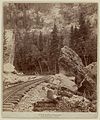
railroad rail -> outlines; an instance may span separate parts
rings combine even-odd
[[[30,89],[35,88],[35,87],[43,82],[47,81],[48,80],[50,76],[47,76],[37,79],[29,81],[23,83],[23,82],[20,84],[7,88],[3,90],[3,111],[13,111],[14,108],[22,98]]]

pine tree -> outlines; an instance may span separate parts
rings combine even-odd
[[[70,40],[70,45],[69,43],[70,47],[71,48],[72,48],[77,54],[79,49],[76,47],[78,47],[79,39],[79,31],[77,27],[76,28],[76,25],[74,29],[72,25],[71,27]]]
[[[58,49],[59,45],[59,41],[57,33],[58,33],[57,27],[54,23],[54,27],[53,30],[51,34],[51,39],[50,52],[50,64],[51,62],[50,66],[52,73],[56,73],[55,74],[59,72],[58,63],[59,51],[59,47]]]
[[[85,17],[83,13],[80,13],[79,22],[79,26],[78,39],[76,40],[78,40],[77,44],[78,42],[77,51],[78,55],[80,56],[82,60],[84,65],[87,66],[89,64],[88,61],[88,57],[90,56],[89,53],[88,45],[90,44],[89,41],[90,37],[89,39],[91,31],[91,30],[89,21],[86,22]]]
[[[39,39],[38,47],[40,51],[43,51],[43,39],[42,32],[40,32]]]
[[[72,25],[71,27],[71,28],[70,32],[71,30],[70,35],[70,40],[69,47],[73,49],[73,43],[74,37],[73,39],[74,35],[73,32],[74,34],[74,29]]]
[[[36,24],[38,27],[40,23],[40,19],[38,11],[37,12],[36,20]]]
[[[87,63],[87,65],[94,61],[93,60],[96,55],[93,55],[93,52],[95,52],[96,53],[97,50],[95,49],[95,47],[94,47],[96,44],[94,44],[94,41],[96,41],[96,39],[95,40],[94,39],[91,39],[92,36],[92,28],[89,20],[86,21],[86,30],[87,30],[86,38],[87,39],[85,43],[85,49],[86,49],[86,53],[85,54],[86,54],[86,58],[85,58]],[[94,40],[94,41],[93,40]]]
[[[85,18],[83,13],[80,13],[79,22],[79,30],[75,25],[75,27],[74,29],[72,25],[71,27],[70,40],[70,47],[80,56],[82,60],[84,65],[86,66],[86,65],[90,64],[90,63],[92,60],[91,56],[89,52],[89,49],[91,49],[91,47],[89,48],[87,47],[91,44],[90,39],[90,37],[91,29],[89,21],[87,21],[86,23]]]
[[[87,27],[87,23],[86,25],[84,14],[80,13],[79,23],[80,27],[79,26],[80,31],[80,35],[82,35],[80,37],[84,40],[82,41],[86,41],[87,37],[86,39],[88,32]]]
[[[59,43],[60,49],[63,47],[63,43],[64,37],[62,34],[60,37]]]
[[[86,44],[88,37],[88,28],[87,30],[88,27],[85,21],[85,19],[84,14],[80,13],[79,24],[80,25],[79,30],[79,36],[80,34],[79,41],[79,46],[78,46],[80,51],[79,52],[79,56],[81,57],[84,64],[86,67],[87,63],[86,59],[87,55]]]

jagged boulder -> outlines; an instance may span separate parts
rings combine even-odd
[[[86,67],[87,71],[88,69],[88,76],[90,76],[93,80],[95,83],[97,79],[97,62],[93,62],[87,66]]]
[[[87,70],[86,69],[83,64],[81,58],[77,55],[79,54],[77,54],[70,48],[66,46],[64,46],[61,50],[59,61],[59,67],[60,73],[62,73],[68,76],[75,76],[77,84],[81,84],[79,83],[83,80]]]
[[[98,63],[94,62],[92,63],[87,66],[86,67],[88,71],[85,76],[85,77],[81,83],[79,89],[79,91],[83,92],[84,91],[86,95],[87,98],[91,100],[96,100],[97,98],[97,64]]]
[[[94,62],[89,65],[85,67],[82,62],[81,58],[70,48],[66,46],[64,46],[61,50],[61,52],[59,60],[59,65],[60,73],[62,73],[68,76],[70,75],[71,76],[75,76],[75,82],[77,83],[78,87],[78,92],[81,92],[83,95],[84,96],[89,99],[92,100],[96,100],[96,95],[97,81],[96,83],[97,77],[97,66],[96,62]]]

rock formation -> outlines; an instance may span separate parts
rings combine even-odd
[[[80,92],[84,95],[83,96],[91,100],[95,100],[96,98],[96,88],[97,84],[96,86],[97,81],[96,83],[97,76],[97,72],[96,67],[97,69],[96,63],[92,63],[86,67],[83,64],[80,57],[70,48],[69,48],[66,46],[64,46],[61,50],[61,52],[59,60],[59,65],[60,73],[62,73],[67,76],[74,76],[75,78],[75,83],[77,84],[78,88],[78,92]],[[67,82],[67,79],[66,80]]]
[[[86,70],[82,62],[80,57],[70,48],[66,46],[64,46],[61,50],[61,52],[59,60],[59,66],[60,72],[68,76],[75,76],[77,84],[81,84],[80,83],[84,78],[86,71]]]

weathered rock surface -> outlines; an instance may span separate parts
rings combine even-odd
[[[88,71],[86,75],[85,73],[85,77],[80,85],[79,91],[83,91],[81,90],[85,91],[86,97],[91,100],[96,100],[97,98],[97,64],[98,63],[94,62],[92,63],[87,66],[86,67]]]
[[[88,76],[90,76],[93,80],[95,83],[97,79],[97,62],[94,62],[92,63],[87,66],[86,67],[87,71],[88,69]]]
[[[86,73],[86,69],[83,64],[81,58],[70,48],[66,46],[64,46],[61,50],[61,52],[59,60],[59,66],[60,72],[68,76],[75,76],[77,80],[78,85],[83,79]]]
[[[75,78],[75,82],[78,86],[78,91],[82,93],[85,97],[91,100],[95,100],[96,98],[96,90],[97,84],[96,86],[97,81],[96,83],[97,75],[97,66],[96,62],[91,63],[91,64],[86,67],[83,64],[80,57],[71,49],[66,46],[64,46],[61,50],[61,54],[59,59],[59,63],[60,73],[61,73],[67,76],[74,76]],[[68,84],[67,83],[64,83],[65,87],[66,85],[67,84],[68,87]],[[68,79],[66,79],[66,82],[67,82]]]
[[[78,88],[74,81],[75,79],[75,77],[73,77],[65,76],[64,74],[60,73],[59,74],[53,75],[52,75],[50,80],[49,81],[50,85],[52,85],[52,87],[57,88],[61,88],[62,87],[68,89],[73,92],[77,91]]]

